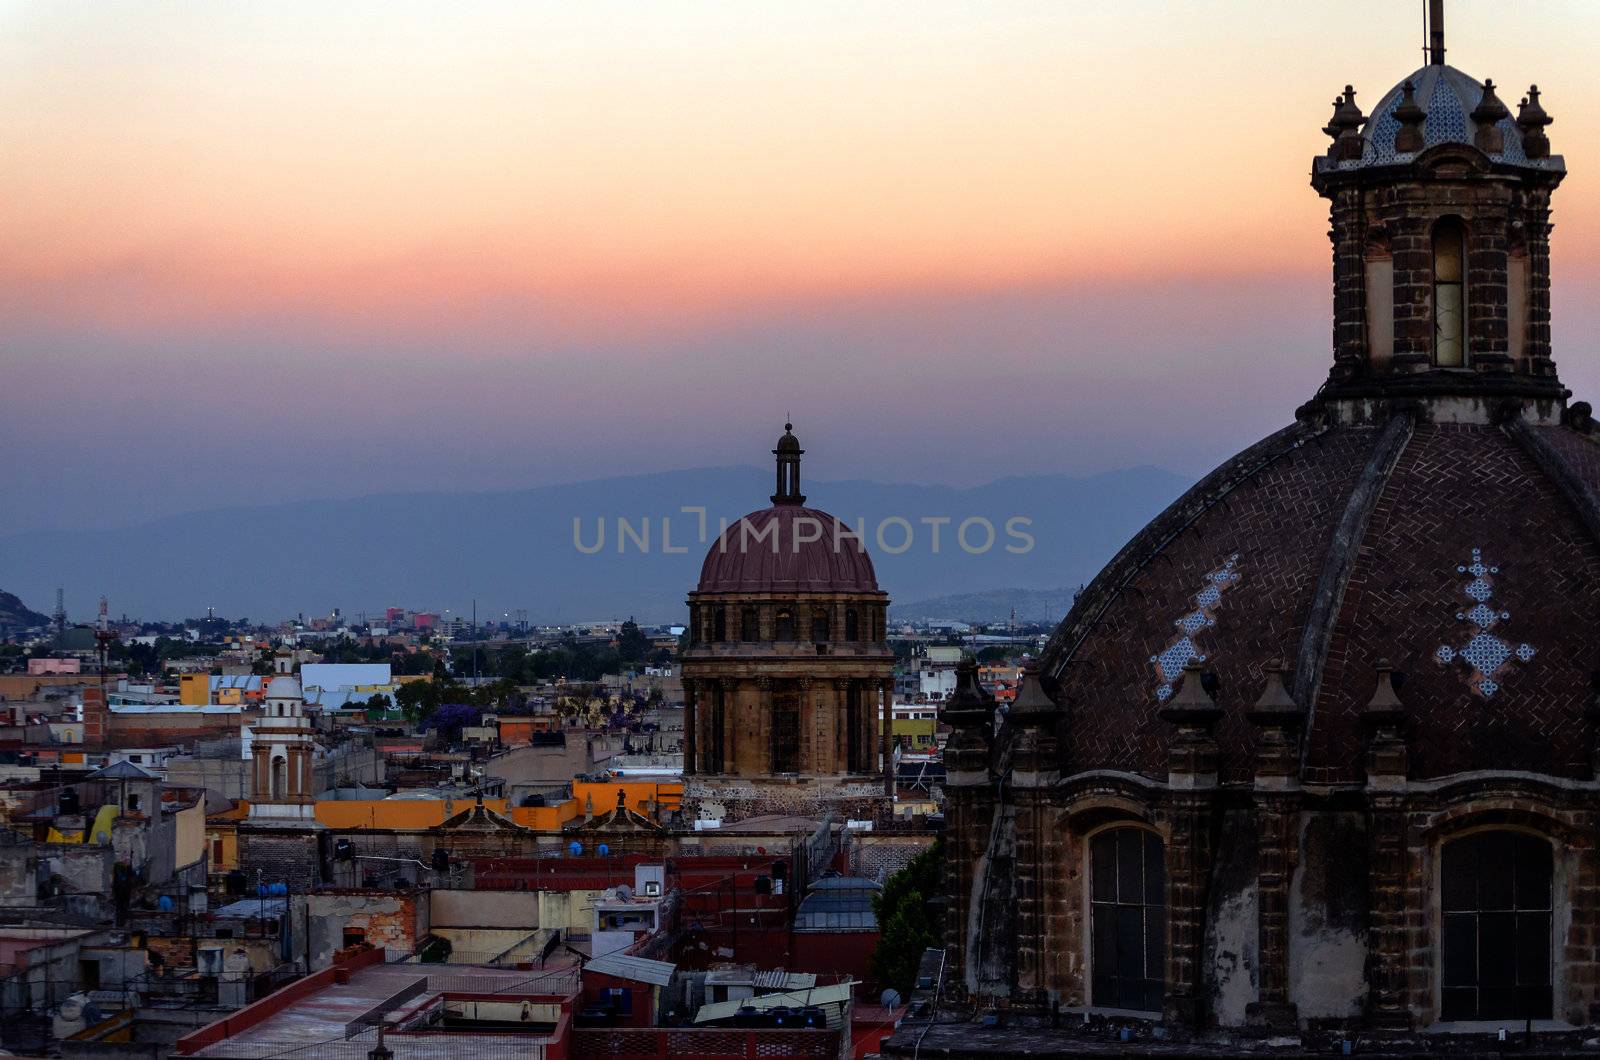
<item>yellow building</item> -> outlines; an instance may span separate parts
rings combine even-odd
[[[917,718],[895,717],[892,724],[892,734],[896,745],[905,750],[915,753],[930,753],[936,749],[937,741],[937,720],[933,718]]]

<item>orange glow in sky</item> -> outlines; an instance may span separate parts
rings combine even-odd
[[[1324,209],[1304,180],[1332,94],[1349,79],[1368,107],[1420,60],[1418,5],[1390,0],[1287,7],[1268,0],[1195,3],[665,3],[149,5],[97,2],[5,5],[0,117],[8,129],[0,175],[0,276],[30,302],[133,327],[293,308],[333,318],[388,311],[469,321],[487,302],[530,297],[571,328],[602,327],[620,305],[652,319],[845,292],[1122,276],[1321,269]],[[1587,259],[1595,242],[1600,94],[1588,48],[1600,34],[1600,8],[1577,2],[1541,4],[1536,13],[1463,0],[1451,10],[1451,61],[1510,88],[1540,80],[1573,174],[1558,203],[1565,262]]]
[[[0,509],[22,497],[48,523],[52,481],[163,489],[167,480],[132,464],[190,444],[162,412],[184,406],[220,461],[246,461],[313,434],[348,459],[321,482],[285,477],[280,493],[346,494],[416,484],[504,485],[536,479],[555,463],[593,473],[637,469],[641,449],[663,466],[741,462],[786,411],[834,434],[836,473],[969,480],[1008,470],[1093,470],[1147,460],[1193,473],[1284,421],[1328,366],[1327,210],[1307,181],[1336,92],[1350,81],[1366,110],[1422,62],[1421,0],[1119,0],[929,0],[430,2],[0,1],[0,373],[0,444],[51,459],[0,472]],[[1555,199],[1556,354],[1569,385],[1600,384],[1592,297],[1600,286],[1600,8],[1590,0],[1449,0],[1450,61],[1475,77],[1494,77],[1509,105],[1536,80],[1571,174]],[[971,464],[931,459],[977,373],[1000,416],[957,448]],[[1224,425],[1205,451],[1137,423],[1178,421],[1202,404]],[[376,422],[411,424],[412,449],[365,449]],[[483,451],[539,452],[495,481],[478,477]],[[1269,400],[1229,374],[1268,363]],[[607,409],[605,436],[571,409]],[[268,411],[253,419],[233,412],[243,396]],[[178,510],[216,499],[195,494],[167,499]]]

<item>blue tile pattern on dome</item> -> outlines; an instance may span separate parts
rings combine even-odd
[[[1454,67],[1429,65],[1419,70],[1406,79],[1413,83],[1416,101],[1426,114],[1423,131],[1425,149],[1445,143],[1473,144],[1475,127],[1469,116],[1482,98],[1483,85]],[[1318,163],[1345,170],[1369,166],[1412,162],[1416,154],[1395,151],[1395,142],[1402,126],[1395,113],[1403,99],[1403,82],[1383,97],[1369,117],[1363,132],[1363,154],[1359,160]],[[1559,156],[1531,161],[1526,156],[1520,131],[1513,118],[1507,117],[1496,124],[1503,135],[1504,150],[1492,158],[1505,163],[1544,169],[1563,169]]]
[[[1530,662],[1538,650],[1526,643],[1514,645],[1489,632],[1495,625],[1511,618],[1511,612],[1489,606],[1493,593],[1493,577],[1499,573],[1499,567],[1486,565],[1482,559],[1481,550],[1474,548],[1471,564],[1458,566],[1458,573],[1470,577],[1463,593],[1475,602],[1471,609],[1456,612],[1456,619],[1470,622],[1473,634],[1462,647],[1439,646],[1433,654],[1437,662],[1444,666],[1460,659],[1470,667],[1469,687],[1484,699],[1492,698],[1502,687],[1503,674],[1513,658],[1523,663]]]
[[[1175,682],[1191,662],[1204,662],[1207,657],[1194,640],[1195,635],[1215,624],[1217,611],[1225,591],[1238,583],[1241,577],[1236,568],[1239,557],[1235,552],[1218,568],[1207,573],[1205,583],[1192,599],[1197,608],[1173,621],[1179,632],[1159,654],[1151,656],[1149,661],[1155,666],[1158,680],[1156,699],[1163,702],[1173,695]]]

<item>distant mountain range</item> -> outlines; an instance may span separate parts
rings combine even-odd
[[[0,584],[34,599],[48,599],[58,584],[66,586],[68,614],[84,620],[104,593],[114,614],[170,619],[199,616],[214,606],[220,615],[268,620],[341,608],[347,616],[378,613],[387,605],[465,613],[475,598],[483,620],[525,608],[531,622],[564,623],[634,615],[642,621],[679,621],[718,523],[767,505],[772,472],[737,466],[639,475],[514,491],[394,494],[194,512],[134,526],[25,533],[0,538]],[[1191,483],[1165,470],[1143,467],[1088,476],[1044,475],[1010,477],[972,488],[852,481],[804,481],[810,504],[864,529],[880,584],[894,599],[961,609],[966,598],[1005,586],[1076,586],[1087,581],[1125,540]],[[1064,613],[1071,591],[1051,588],[1018,608],[1019,618]],[[699,514],[684,507],[705,508],[707,526],[702,537]],[[957,542],[957,529],[970,519],[964,543]]]
[[[1070,608],[1079,586],[1049,590],[1012,588],[940,596],[891,606],[892,618],[909,621],[939,621],[950,620],[968,623],[994,623],[1007,621],[1014,616],[1018,623],[1058,622]]]
[[[31,628],[48,624],[51,618],[44,614],[29,610],[19,597],[8,592],[0,591],[0,630]]]

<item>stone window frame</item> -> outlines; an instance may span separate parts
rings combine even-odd
[[[1471,305],[1470,268],[1473,240],[1473,228],[1467,217],[1455,212],[1441,212],[1431,218],[1427,227],[1429,274],[1428,285],[1430,337],[1429,346],[1430,369],[1446,371],[1471,371],[1473,358],[1470,312]],[[1437,244],[1439,229],[1450,222],[1459,227],[1461,235],[1459,316],[1461,359],[1460,364],[1444,365],[1439,363],[1437,315],[1438,311]]]
[[[1569,815],[1524,798],[1483,800],[1460,804],[1432,816],[1413,855],[1422,861],[1409,889],[1407,909],[1421,915],[1412,920],[1410,951],[1426,953],[1427,968],[1410,968],[1410,1003],[1423,1025],[1453,1032],[1478,1027],[1521,1026],[1521,1021],[1442,1021],[1443,964],[1442,855],[1444,845],[1479,831],[1516,831],[1543,839],[1552,845],[1551,979],[1553,1023],[1565,1024],[1568,1010],[1581,999],[1576,997],[1583,978],[1594,973],[1577,971],[1571,953],[1580,947],[1577,932],[1578,891],[1584,880],[1584,859],[1593,857],[1591,846],[1579,828],[1561,819]]]
[[[1059,945],[1051,947],[1069,989],[1062,992],[1062,999],[1073,1012],[1148,1019],[1149,1011],[1120,1009],[1092,1004],[1092,869],[1090,863],[1091,837],[1110,828],[1135,826],[1153,833],[1161,840],[1167,877],[1168,922],[1164,950],[1169,967],[1163,967],[1163,995],[1172,993],[1169,972],[1171,956],[1171,833],[1155,807],[1146,804],[1136,794],[1101,790],[1072,800],[1056,814],[1054,832],[1067,846],[1066,854],[1071,866],[1068,872],[1054,874],[1046,888],[1056,893],[1068,916]]]
[[[1082,930],[1083,976],[1086,1007],[1090,1012],[1131,1013],[1145,1016],[1161,1014],[1162,1009],[1133,1009],[1095,1003],[1093,988],[1094,976],[1093,899],[1093,841],[1103,833],[1127,829],[1132,829],[1154,836],[1161,845],[1163,895],[1161,983],[1163,1001],[1170,991],[1167,984],[1166,965],[1170,941],[1169,914],[1170,877],[1168,871],[1168,838],[1157,828],[1145,821],[1136,819],[1107,820],[1091,827],[1079,835],[1083,925]]]
[[[1560,964],[1557,949],[1559,896],[1563,887],[1561,845],[1545,832],[1526,827],[1487,824],[1461,830],[1438,839],[1435,845],[1432,863],[1434,899],[1431,905],[1437,912],[1434,930],[1435,970],[1434,997],[1436,1021],[1442,1024],[1515,1022],[1508,1019],[1446,1020],[1443,1014],[1444,967],[1444,853],[1447,847],[1478,835],[1507,833],[1531,837],[1549,848],[1551,866],[1548,952],[1552,1019],[1555,1009],[1555,1000],[1558,995],[1557,972]]]

